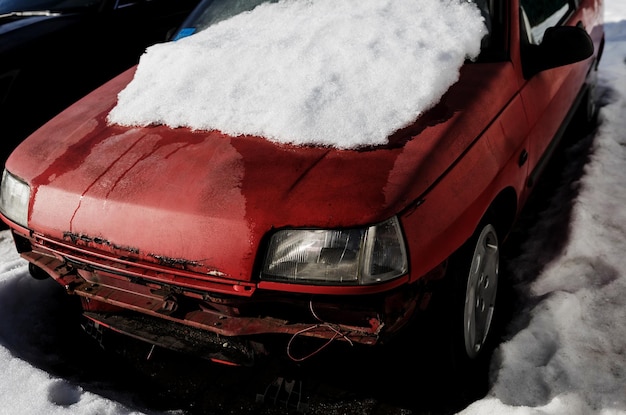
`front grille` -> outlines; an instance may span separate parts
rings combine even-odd
[[[111,253],[89,247],[56,240],[39,235],[35,235],[30,241],[32,251],[45,254],[59,258],[79,269],[90,271],[98,270],[124,277],[132,281],[141,281],[168,286],[175,286],[195,293],[209,292],[233,295],[241,297],[250,297],[257,287],[252,283],[229,279],[214,271],[209,274],[205,274],[171,266],[146,261],[128,257],[116,256]]]
[[[257,356],[265,354],[262,344],[241,339],[226,338],[206,331],[135,313],[128,313],[110,314],[91,312],[84,312],[84,318],[83,329],[100,343],[104,343],[103,328],[167,349],[182,352],[222,363],[246,366],[252,366]]]

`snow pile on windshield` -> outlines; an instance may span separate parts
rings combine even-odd
[[[476,4],[454,0],[307,0],[283,0],[276,3],[264,3],[252,10],[227,19],[189,37],[150,47],[141,58],[133,81],[119,94],[117,106],[109,113],[109,123],[131,126],[162,124],[172,127],[186,127],[196,130],[219,130],[230,135],[252,135],[264,137],[274,142],[304,145],[330,146],[343,149],[386,144],[389,135],[416,120],[421,113],[435,105],[450,86],[458,80],[459,70],[466,58],[474,58],[479,54],[481,39],[487,33],[483,18]]]

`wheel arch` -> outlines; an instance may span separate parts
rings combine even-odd
[[[489,206],[485,214],[477,226],[478,227],[481,221],[485,220],[487,218],[492,221],[500,240],[504,240],[512,228],[516,218],[518,209],[518,201],[517,194],[513,187],[507,187],[500,192],[494,199]]]

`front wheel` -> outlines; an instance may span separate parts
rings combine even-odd
[[[465,297],[463,315],[463,335],[466,357],[471,360],[478,357],[487,341],[494,315],[498,281],[499,259],[499,247],[497,234],[495,228],[491,225],[486,225],[480,232],[475,242],[470,264],[467,270],[465,289]]]
[[[438,358],[441,380],[448,389],[454,390],[461,403],[466,403],[485,394],[488,388],[488,372],[491,355],[494,345],[494,320],[496,316],[496,300],[498,288],[500,248],[498,235],[495,227],[488,221],[483,221],[469,240],[450,258],[446,276],[440,289],[433,295],[433,328],[431,340]]]

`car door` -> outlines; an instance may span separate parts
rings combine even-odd
[[[531,131],[528,137],[527,158],[529,176],[527,184],[529,189],[534,185],[550,155],[556,146],[572,113],[572,106],[576,101],[591,65],[592,57],[586,61],[545,70],[532,74],[525,74],[526,81],[523,85],[520,93]],[[562,25],[585,27],[582,8],[576,4],[580,1],[568,0],[520,0],[520,39],[522,51],[522,66],[525,65],[524,47],[541,44],[547,28]]]

